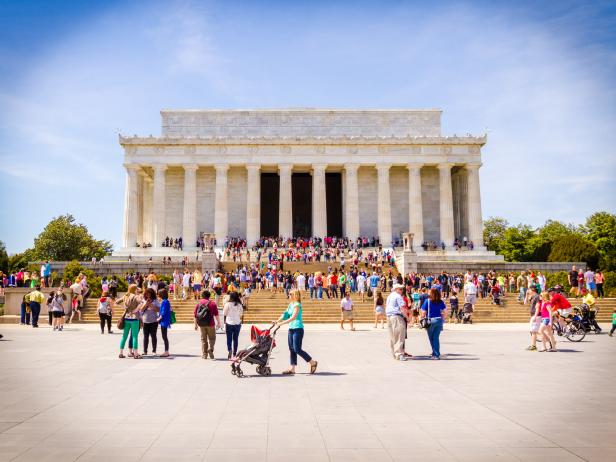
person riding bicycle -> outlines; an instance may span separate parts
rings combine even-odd
[[[570,302],[563,296],[561,292],[562,288],[558,285],[547,290],[550,295],[550,300],[555,317],[558,325],[557,332],[558,335],[562,335],[562,332],[565,330],[566,326],[565,318],[570,315],[572,311]]]

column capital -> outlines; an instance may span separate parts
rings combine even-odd
[[[261,164],[250,163],[245,165],[246,169],[249,171],[259,172],[261,168]]]
[[[425,165],[422,163],[408,163],[407,166],[408,170],[411,171],[419,171]]]
[[[220,174],[226,173],[229,169],[229,164],[215,164],[214,167],[217,173],[222,173]]]
[[[482,165],[482,163],[468,163],[463,166],[468,170],[478,170]]]
[[[141,165],[137,164],[129,163],[123,163],[124,166],[127,171],[141,171],[142,168]]]
[[[285,175],[289,175],[292,173],[293,165],[294,164],[278,164],[278,170],[280,175],[285,174]]]
[[[359,164],[355,163],[346,163],[345,165],[344,163],[344,168],[348,175],[349,174],[356,174],[360,166]]]
[[[152,167],[155,172],[162,172],[166,171],[168,167],[167,164],[153,164]]]
[[[312,164],[313,173],[314,172],[318,172],[316,171],[323,172],[326,170],[327,166],[327,164]]]
[[[440,170],[451,170],[451,168],[455,165],[452,163],[444,162],[446,163],[439,163],[436,167]]]
[[[198,170],[199,166],[200,165],[194,164],[185,164],[183,167],[185,172],[191,171],[189,172],[195,172]]]

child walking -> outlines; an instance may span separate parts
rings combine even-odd
[[[616,331],[616,308],[614,308],[612,316],[612,327],[609,334],[610,337],[613,336],[614,331]]]

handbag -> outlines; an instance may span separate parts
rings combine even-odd
[[[430,300],[428,300],[428,308],[426,314],[426,316],[420,320],[420,327],[423,328],[428,328],[431,324],[431,320],[429,316],[430,314]]]
[[[117,323],[117,327],[119,330],[123,330],[124,328],[125,322],[126,310],[124,313],[118,321]]]
[[[170,322],[171,324],[175,324],[177,322],[176,318],[176,314],[175,311],[171,311],[170,316],[171,321]]]

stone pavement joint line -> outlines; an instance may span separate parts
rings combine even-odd
[[[357,332],[341,331],[333,325],[307,325],[303,348],[319,361],[319,373],[309,376],[307,366],[301,359],[295,377],[282,376],[289,360],[285,331],[281,329],[273,355],[271,377],[259,377],[252,366],[244,365],[245,379],[231,376],[224,335],[217,335],[216,361],[201,360],[199,335],[187,325],[174,327],[170,333],[172,358],[117,359],[120,335],[101,335],[96,325],[80,324],[67,327],[64,332],[53,332],[46,326],[36,329],[6,325],[0,326],[4,338],[0,343],[0,461],[157,461],[168,460],[193,461],[405,461],[409,460],[468,461],[606,461],[616,460],[616,408],[613,353],[616,340],[605,335],[589,335],[582,343],[559,341],[559,353],[527,352],[527,327],[514,324],[485,324],[469,326],[447,326],[441,337],[444,360],[428,361],[430,350],[425,331],[409,329],[406,348],[415,358],[405,363],[394,361],[389,353],[387,331],[359,323]],[[240,348],[249,343],[249,325],[245,325],[240,336]]]

